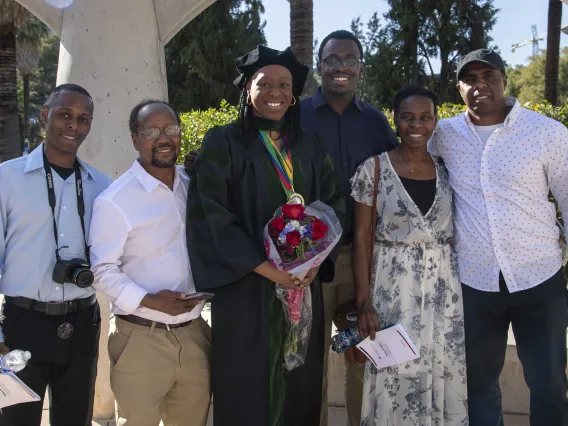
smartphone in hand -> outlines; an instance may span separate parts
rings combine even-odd
[[[214,294],[213,293],[205,292],[195,292],[197,293],[186,294],[186,296],[184,300],[198,299],[199,300],[209,300],[214,298]]]

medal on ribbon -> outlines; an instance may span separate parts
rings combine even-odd
[[[287,146],[285,136],[282,136],[282,143],[283,147],[282,152],[279,151],[274,142],[267,132],[259,130],[260,137],[270,156],[273,165],[280,179],[280,181],[288,199],[287,204],[297,204],[304,205],[305,202],[303,196],[295,191],[293,185],[293,166],[292,166],[290,150]]]

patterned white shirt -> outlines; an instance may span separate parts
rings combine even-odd
[[[554,204],[548,200],[549,189],[554,194],[564,218],[568,218],[568,129],[561,123],[524,108],[513,98],[506,98],[507,105],[512,107],[502,127],[495,130],[485,144],[478,136],[467,112],[453,118],[441,120],[429,143],[429,152],[442,156],[449,173],[450,182],[454,191],[456,240],[461,282],[473,288],[484,291],[499,292],[499,272],[502,272],[510,292],[515,292],[535,287],[555,274],[562,267],[562,254],[559,242],[559,229],[556,224],[556,213]]]

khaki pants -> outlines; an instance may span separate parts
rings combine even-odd
[[[327,426],[328,422],[328,358],[330,346],[333,312],[336,307],[354,298],[355,294],[355,288],[353,278],[351,260],[352,245],[346,245],[341,248],[335,265],[335,276],[333,282],[323,284],[325,327],[324,368],[322,398],[322,409],[320,426]],[[348,426],[360,426],[364,372],[365,364],[361,364],[355,361],[348,361],[345,357],[345,400]]]
[[[210,383],[210,364],[211,330],[204,320],[200,317],[187,326],[169,330],[152,328],[134,324],[115,317],[111,324],[111,330],[108,343],[108,349],[111,366],[111,387],[115,397],[117,406],[117,426],[158,426],[162,419],[164,426],[206,426],[211,396]]]

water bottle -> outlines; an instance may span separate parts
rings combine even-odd
[[[334,352],[340,353],[344,352],[351,347],[355,346],[363,340],[358,334],[355,324],[349,328],[341,331],[335,335],[331,339],[331,347]]]
[[[0,372],[3,373],[13,372],[15,373],[20,371],[25,368],[28,361],[31,357],[30,351],[13,350],[0,357]]]

